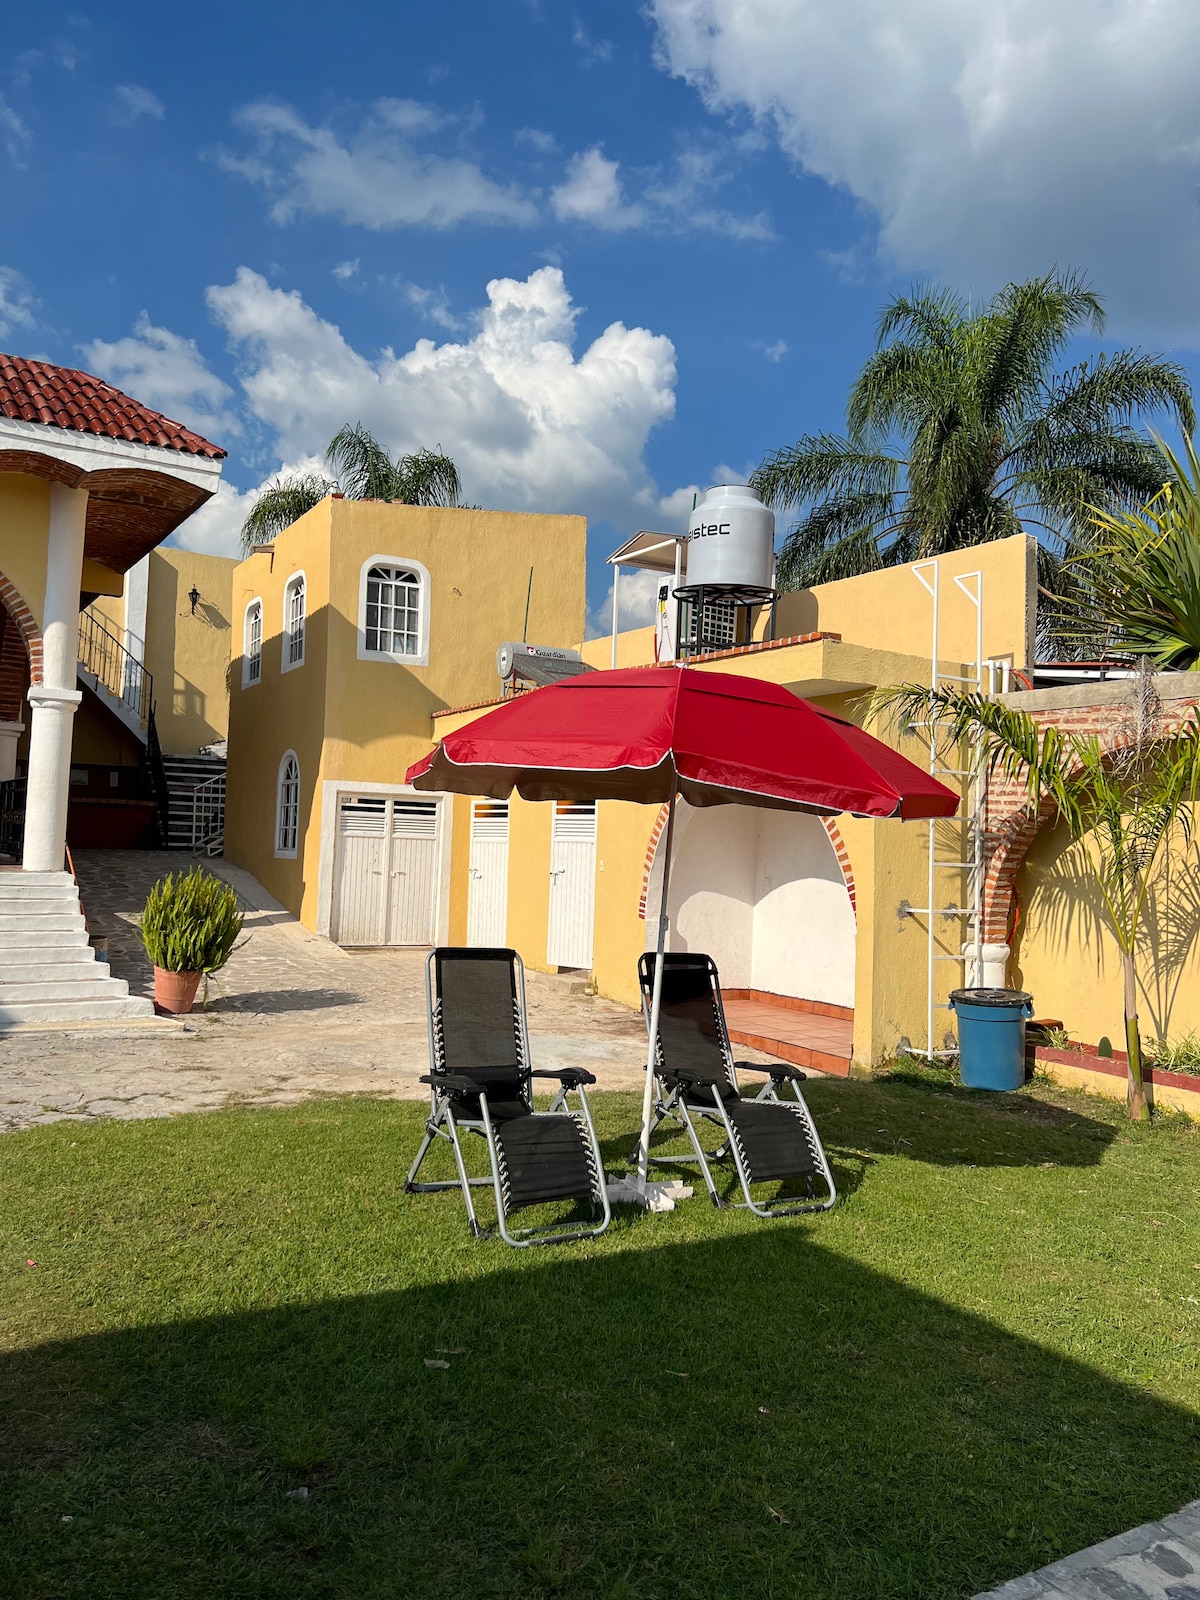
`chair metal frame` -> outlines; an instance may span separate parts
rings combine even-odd
[[[407,1194],[461,1189],[473,1237],[487,1238],[491,1231],[478,1222],[471,1188],[492,1188],[496,1202],[498,1232],[506,1244],[518,1248],[595,1237],[604,1232],[611,1220],[603,1164],[585,1087],[597,1079],[583,1069],[534,1070],[530,1064],[524,967],[520,954],[510,949],[472,949],[471,954],[479,958],[505,956],[515,971],[514,1034],[518,1063],[512,1077],[520,1082],[520,1096],[530,1116],[568,1116],[579,1126],[588,1163],[594,1211],[598,1206],[602,1219],[594,1225],[565,1222],[510,1230],[504,1173],[506,1168],[497,1141],[485,1082],[446,1066],[441,1023],[442,997],[435,995],[434,967],[445,946],[429,952],[425,977],[430,1073],[420,1079],[430,1085],[430,1112],[421,1144],[403,1185]],[[451,1144],[458,1179],[417,1182],[417,1173],[430,1150],[439,1139]],[[459,1136],[461,1131],[483,1137],[489,1154],[490,1176],[469,1177]],[[545,1112],[535,1111],[532,1096],[532,1079],[557,1079],[560,1085]],[[455,1098],[464,1094],[478,1096],[478,1118],[455,1110]],[[570,1110],[568,1093],[578,1095],[579,1111]]]
[[[685,1067],[668,1069],[660,1030],[656,1051],[655,1102],[650,1137],[663,1124],[670,1121],[687,1133],[694,1155],[648,1156],[657,1165],[698,1164],[713,1206],[748,1209],[761,1219],[831,1210],[837,1200],[836,1185],[813,1119],[799,1085],[808,1075],[797,1067],[784,1063],[763,1065],[734,1059],[725,1017],[718,971],[711,957],[688,952],[690,963],[705,962],[726,1083],[739,1100],[745,1100],[738,1079],[738,1070],[768,1075],[769,1081],[752,1097],[753,1102],[774,1105],[796,1117],[802,1126],[818,1170],[829,1190],[826,1200],[795,1203],[789,1196],[758,1203],[751,1194],[751,1184],[755,1181],[738,1129],[729,1116],[719,1085],[711,1084],[712,1108],[688,1103],[687,1096],[707,1083],[705,1076]],[[724,1201],[717,1189],[709,1163],[731,1158],[745,1201]],[[639,988],[648,1032],[650,1027],[649,992],[652,981],[651,951],[639,958]],[[720,1127],[725,1141],[714,1150],[706,1151],[700,1141],[696,1118]],[[789,1082],[795,1098],[785,1100],[778,1091]],[[668,968],[673,956],[669,953],[663,958]]]

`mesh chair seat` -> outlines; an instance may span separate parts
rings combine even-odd
[[[756,1181],[814,1176],[820,1171],[807,1127],[788,1105],[757,1102],[738,1099],[726,1105],[727,1114],[743,1153],[747,1167]]]
[[[535,1114],[505,1123],[497,1128],[496,1138],[500,1159],[501,1182],[505,1190],[506,1210],[513,1211],[524,1206],[556,1200],[594,1197],[595,1176],[579,1121],[573,1116]]]

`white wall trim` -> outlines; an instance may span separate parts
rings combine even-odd
[[[260,685],[262,681],[262,669],[264,656],[263,647],[265,640],[265,610],[261,596],[256,596],[246,603],[243,615],[243,635],[241,651],[241,687],[246,689]],[[258,678],[252,679],[249,675],[249,657],[247,651],[249,613],[257,605],[260,610],[259,666]]]
[[[337,836],[337,821],[340,798],[345,795],[366,795],[393,798],[411,797],[438,801],[438,873],[436,897],[434,945],[446,944],[449,939],[449,922],[453,831],[452,796],[447,792],[417,791],[412,785],[345,780],[323,780],[321,787],[321,821],[317,881],[317,934],[331,939]]]
[[[18,450],[63,461],[86,473],[138,467],[184,481],[210,494],[216,492],[223,465],[223,458],[214,459],[160,446],[151,446],[51,425],[4,417],[0,419],[0,449]]]
[[[308,613],[307,606],[307,580],[305,570],[299,569],[288,577],[283,590],[283,613],[281,633],[281,674],[291,671],[303,666],[306,658]],[[304,612],[302,622],[301,652],[298,660],[289,663],[288,657],[290,642],[289,628],[290,624],[290,590],[297,580],[303,585],[304,603]]]
[[[274,857],[278,859],[293,860],[297,858],[301,830],[300,825],[300,765],[295,749],[288,748],[281,757],[277,770],[275,797],[275,812],[273,842]],[[297,799],[296,844],[290,848],[281,848],[279,841],[282,816],[283,782],[285,770],[289,759],[295,762],[297,775]]]
[[[371,662],[385,662],[412,667],[428,665],[430,642],[431,581],[428,569],[420,562],[412,558],[388,554],[376,554],[366,560],[360,570],[357,622],[357,655],[359,660]],[[418,651],[414,654],[404,655],[393,652],[369,651],[366,647],[366,604],[368,573],[373,566],[406,568],[416,573],[420,581]]]
[[[124,592],[123,644],[125,649],[139,665],[144,666],[148,600],[149,553],[140,559],[125,575]]]

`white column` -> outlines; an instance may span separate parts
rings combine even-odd
[[[31,714],[23,869],[29,871],[62,871],[64,862],[74,712],[83,697],[76,687],[80,589],[88,492],[52,483],[43,624],[43,682],[29,688]]]

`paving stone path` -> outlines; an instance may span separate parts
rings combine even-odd
[[[315,1094],[358,1093],[420,1098],[427,1092],[417,1081],[427,1066],[423,954],[415,951],[346,952],[311,934],[277,905],[250,876],[219,860],[208,863],[238,889],[248,906],[245,942],[210,986],[209,1003],[180,1024],[167,1022],[102,1031],[12,1032],[0,1038],[0,1130],[61,1120],[160,1116],[240,1102],[258,1105],[294,1103]],[[582,1065],[595,1073],[602,1088],[639,1087],[645,1047],[641,1016],[623,1007],[574,992],[568,978],[528,974],[531,1042],[535,1066]],[[132,926],[151,884],[166,871],[189,866],[190,858],[173,852],[98,851],[79,853],[76,868],[90,932],[107,934],[113,974],[128,979],[132,993],[151,994],[152,972]]]
[[[975,1600],[1200,1600],[1200,1500],[1157,1522],[1146,1524],[1007,1583]]]

